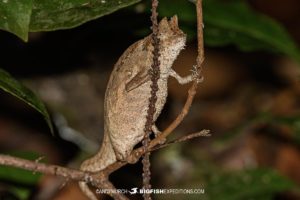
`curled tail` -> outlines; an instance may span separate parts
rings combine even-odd
[[[90,172],[96,172],[101,170],[105,168],[116,161],[116,158],[115,153],[111,144],[110,138],[109,137],[105,132],[103,142],[101,147],[97,154],[83,162],[80,167],[80,170]],[[79,186],[83,193],[91,200],[98,200],[98,199],[95,194],[91,191],[87,183],[85,182],[79,182]]]

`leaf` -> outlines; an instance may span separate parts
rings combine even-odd
[[[221,46],[229,44],[236,44],[241,50],[246,51],[261,50],[259,49],[274,51],[274,50],[288,55],[300,62],[300,54],[299,50],[291,38],[281,25],[270,18],[259,14],[250,9],[250,8],[244,1],[230,1],[226,3],[221,3],[220,1],[212,0],[204,1],[204,11],[205,27],[205,39],[207,44],[211,46]]]
[[[25,41],[28,39],[28,32],[47,31],[72,28],[80,25],[86,22],[111,13],[119,9],[131,5],[141,0],[50,0],[0,0],[0,29],[6,30],[15,34]]]
[[[50,129],[51,133],[53,133],[53,127],[51,122],[50,117],[45,106],[41,100],[30,90],[15,79],[8,73],[2,69],[0,67],[0,88],[6,92],[7,92],[20,99],[29,105],[42,114],[46,121]]]
[[[264,200],[272,200],[274,195],[274,194],[288,190],[294,188],[295,186],[291,181],[285,178],[274,171],[269,169],[252,169],[250,170],[245,170],[237,172],[226,173],[222,174],[219,173],[211,174],[211,176],[206,187],[206,191],[210,198],[208,199],[239,200],[249,199]]]
[[[0,0],[0,29],[2,29],[10,32],[16,35],[25,41],[27,41],[29,29],[30,19],[32,8],[32,6],[33,0]]]
[[[140,0],[63,0],[51,0],[53,1],[45,0],[36,0],[34,3],[34,8],[32,12],[30,27],[30,31],[45,31],[71,28],[82,24],[86,22],[108,14],[113,12],[119,9],[130,5],[135,3]]]
[[[219,0],[204,0],[203,3],[204,29],[204,38],[206,46],[217,47],[229,45],[234,45],[243,51],[250,51],[263,50],[271,52],[283,53],[291,57],[300,62],[300,51],[285,29],[278,23],[270,18],[252,10],[245,1],[236,0],[223,2]],[[180,22],[180,26],[185,29],[195,33],[196,29],[196,19],[195,6],[186,0],[177,0],[175,5],[172,0],[161,0],[160,3],[159,10],[160,16],[170,16],[177,14]],[[195,2],[195,0],[191,0],[190,1]]]

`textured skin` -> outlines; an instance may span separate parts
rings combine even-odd
[[[97,154],[91,158],[83,162],[81,166],[81,170],[90,171],[92,172],[101,170],[118,160],[124,160],[131,152],[136,144],[142,141],[144,134],[144,130],[150,94],[150,78],[149,71],[152,61],[152,55],[153,47],[151,43],[151,34],[145,38],[131,45],[123,54],[115,65],[108,84],[105,96],[104,115],[104,138],[102,146]],[[168,78],[171,74],[172,70],[172,65],[179,53],[185,46],[186,36],[178,27],[177,18],[175,15],[169,22],[165,17],[159,24],[160,52],[159,60],[161,64],[160,66],[161,74],[157,84],[159,88],[157,95],[156,112],[154,116],[154,121],[157,119],[166,101],[167,95],[167,86]],[[84,182],[80,182],[80,187],[91,200],[97,199]]]

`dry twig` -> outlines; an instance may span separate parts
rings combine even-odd
[[[177,139],[161,145],[157,146],[150,150],[153,151],[154,151],[164,148],[173,144],[179,143],[190,140],[200,137],[210,137],[211,135],[209,130],[205,130],[205,129],[198,132],[186,135],[183,136]]]
[[[152,188],[150,182],[151,178],[150,163],[150,151],[146,151],[149,147],[150,140],[150,136],[152,129],[154,119],[154,115],[156,111],[155,107],[157,100],[157,96],[156,94],[158,90],[158,80],[160,76],[160,66],[159,55],[160,57],[159,48],[159,43],[160,41],[158,37],[158,22],[157,17],[158,15],[157,10],[158,4],[158,0],[152,0],[152,13],[151,17],[152,25],[152,35],[153,55],[152,64],[150,69],[151,75],[151,95],[149,99],[149,106],[147,112],[147,117],[144,132],[145,130],[145,136],[143,142],[143,146],[145,153],[142,160],[143,166],[143,189],[148,190]],[[143,196],[145,200],[151,200],[151,194],[146,192]]]

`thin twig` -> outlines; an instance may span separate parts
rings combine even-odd
[[[143,189],[148,190],[152,188],[150,182],[151,178],[150,163],[150,151],[146,151],[149,147],[150,140],[150,136],[152,129],[154,119],[154,115],[156,111],[155,104],[156,106],[157,98],[158,84],[158,80],[160,76],[160,68],[159,70],[160,65],[159,56],[160,56],[159,49],[159,43],[160,41],[158,37],[158,22],[157,17],[158,15],[157,10],[158,4],[158,0],[152,0],[152,13],[151,17],[152,25],[152,35],[153,55],[152,64],[150,69],[151,75],[151,89],[149,101],[149,106],[147,112],[147,117],[144,132],[145,130],[145,136],[143,142],[143,146],[145,153],[142,160],[143,166]],[[145,200],[151,200],[151,193],[144,193],[143,196]]]
[[[194,139],[198,137],[210,137],[211,135],[209,130],[203,129],[205,130],[203,130],[199,132],[194,133],[186,135],[183,136],[179,138],[164,144],[157,146],[152,149],[151,150],[151,151],[155,151],[166,147],[171,145],[174,144],[190,140]]]
[[[204,53],[204,44],[203,29],[204,25],[203,20],[202,0],[197,0],[196,4],[197,22],[197,39],[198,45],[197,43],[198,48],[197,63],[198,71],[201,76],[202,70],[202,65],[204,61],[205,58]]]

